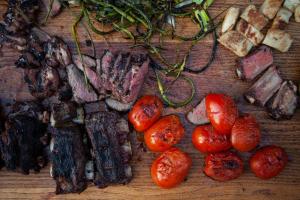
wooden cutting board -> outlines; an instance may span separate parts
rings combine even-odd
[[[245,199],[266,200],[300,200],[300,114],[299,110],[291,120],[278,122],[270,119],[263,108],[250,105],[244,100],[242,94],[252,84],[238,80],[235,74],[235,62],[236,56],[219,45],[216,58],[213,64],[207,71],[198,75],[185,73],[194,80],[197,88],[196,96],[190,105],[178,109],[166,108],[164,114],[175,113],[180,115],[185,125],[186,131],[185,137],[177,146],[190,154],[193,160],[193,164],[186,181],[176,188],[168,190],[161,189],[152,183],[149,171],[149,167],[157,155],[150,152],[138,152],[139,158],[135,157],[133,161],[133,167],[134,177],[130,184],[123,186],[113,186],[103,189],[99,189],[92,185],[81,194],[55,195],[55,183],[49,176],[49,167],[45,168],[39,174],[22,175],[18,173],[8,172],[3,168],[0,172],[0,199],[114,199],[149,199],[200,199],[241,200]],[[274,144],[284,147],[289,155],[289,162],[286,168],[278,177],[265,181],[256,178],[249,169],[248,160],[250,153],[241,154],[245,163],[245,171],[240,178],[224,183],[220,183],[207,178],[202,172],[203,156],[194,149],[191,143],[191,133],[194,126],[188,123],[184,117],[185,113],[198,103],[208,92],[222,92],[234,97],[241,111],[253,114],[260,123],[262,131],[262,140],[261,145]],[[18,55],[16,51],[11,49],[3,49],[0,56],[0,97],[3,103],[10,103],[14,100],[22,101],[32,99],[22,78],[23,70],[14,68],[14,62]],[[285,79],[300,81],[300,24],[295,22],[293,17],[287,29],[294,39],[294,43],[288,53],[280,53],[274,50],[275,63]],[[74,19],[69,11],[64,11],[59,17],[50,20],[45,30],[52,34],[60,35],[69,45],[74,53],[75,47],[70,35],[71,25]],[[205,62],[210,50],[211,39],[209,37],[193,49],[189,64],[193,66],[199,66]],[[213,17],[230,5],[234,5],[244,9],[249,2],[245,0],[241,1],[226,0],[226,1],[216,0],[210,11]],[[118,50],[126,50],[133,44],[117,34],[115,34],[106,39],[110,42],[110,48]],[[143,94],[158,94],[157,88],[153,71],[151,71],[142,91]],[[181,47],[188,47],[180,42],[168,39],[166,41],[170,50],[166,54],[168,58],[174,61],[177,57],[176,48]],[[185,84],[178,82],[170,94],[175,97],[181,98],[189,92]],[[107,46],[103,38],[93,34],[96,44],[98,57]],[[181,22],[179,25],[182,33],[189,34],[195,31],[195,26],[189,22]],[[79,28],[79,32],[81,44],[85,53],[92,53],[85,43],[87,35],[84,29]],[[0,15],[5,12],[5,2],[0,0]],[[254,0],[253,4],[260,5],[263,0]],[[141,48],[134,51],[143,51]],[[183,51],[178,53],[183,56]]]

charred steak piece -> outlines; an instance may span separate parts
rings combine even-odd
[[[269,114],[272,118],[277,120],[284,119],[289,119],[292,117],[296,110],[298,102],[297,90],[297,86],[291,81],[284,81],[281,85],[279,91],[274,96],[267,104],[267,109],[268,107]]]
[[[2,132],[0,140],[0,147],[3,159],[4,159],[6,168],[9,170],[16,170],[19,166],[23,174],[28,174],[32,169],[37,172],[46,165],[47,159],[45,153],[45,149],[47,144],[46,125],[42,123],[40,114],[39,106],[32,102],[28,103],[25,103],[16,107],[20,109],[9,114],[7,120],[5,124],[5,131]]]
[[[29,90],[34,97],[41,99],[48,97],[54,94],[58,89],[60,83],[59,76],[56,69],[52,67],[46,66],[40,69],[29,69],[25,71],[25,81],[27,82]]]
[[[52,143],[50,149],[51,153],[50,157],[52,165],[51,172],[51,176],[55,179],[56,183],[56,194],[75,193],[79,193],[83,191],[87,186],[85,178],[85,165],[86,161],[84,149],[82,136],[79,128],[75,125],[63,128],[51,128],[52,138]]]
[[[271,65],[273,64],[273,57],[272,52],[270,48],[266,46],[261,46],[250,54],[244,58],[238,59],[237,64],[237,69],[236,71],[239,78],[249,81],[253,80],[264,71]]]
[[[278,91],[283,80],[282,80],[276,67],[275,66],[271,66],[263,75],[263,76],[258,79],[254,84],[244,95],[247,100],[251,103],[253,104],[254,103],[259,105],[264,106],[271,97]]]
[[[67,66],[67,71],[69,84],[71,87],[73,92],[73,96],[76,102],[80,104],[81,103],[91,102],[99,100],[97,95],[93,89],[85,80],[84,75],[75,65],[71,64],[72,65]]]
[[[102,101],[98,101],[96,102],[88,103],[84,104],[84,111],[86,115],[88,115],[94,113],[106,111],[108,111],[106,106],[104,102]]]
[[[131,147],[129,140],[129,131],[128,122],[118,114],[114,112],[97,112],[99,113],[94,113],[87,116],[85,121],[86,125],[86,129],[92,144],[92,149],[94,157],[95,162],[96,170],[94,178],[94,182],[99,188],[103,188],[109,185],[114,184],[126,184],[131,180],[132,176],[131,167],[129,163],[132,154]]]
[[[106,96],[106,92],[104,87],[102,86],[104,85],[103,80],[97,73],[96,70],[96,60],[93,58],[86,55],[82,55],[82,60],[81,62],[81,57],[78,55],[72,57],[75,65],[84,73],[85,73],[89,82],[98,93],[100,95],[99,98],[101,99],[105,97]],[[83,60],[83,64],[82,62]]]
[[[59,127],[68,126],[68,124],[73,122],[73,119],[77,117],[77,108],[75,104],[76,103],[68,102],[66,103],[60,103],[51,105],[51,116],[50,120],[52,128],[53,127]]]
[[[141,88],[142,88],[145,78],[148,73],[150,60],[148,56],[140,54],[141,55],[132,55],[131,58],[129,68],[124,78],[117,83],[118,85],[114,88],[118,88],[119,89],[113,91],[113,96],[118,100],[124,103],[129,103],[135,101],[137,98]]]
[[[47,43],[45,43],[44,47],[46,62],[49,66],[55,67],[62,66],[66,67],[72,63],[72,59],[70,51],[66,43],[60,38],[55,36],[56,37],[52,37]]]

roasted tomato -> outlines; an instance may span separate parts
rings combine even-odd
[[[226,181],[234,179],[238,177],[242,174],[243,170],[243,162],[241,158],[236,154],[232,152],[228,151],[227,152],[223,152],[208,154],[206,158],[205,157],[205,162],[204,173],[211,178],[218,181]]]
[[[161,115],[163,106],[162,102],[158,97],[150,95],[146,95],[139,99],[135,104],[129,113],[128,117],[130,122],[132,123],[134,127],[138,132],[142,132],[148,129],[154,122],[158,120]]]
[[[169,115],[163,117],[159,120],[146,131],[144,135],[144,139],[145,143],[147,146],[151,151],[160,152],[164,151],[168,149],[179,142],[182,137],[183,137],[184,133],[184,128],[180,121],[179,117],[175,115]]]
[[[206,96],[206,107],[207,115],[210,121],[213,126],[219,133],[224,134],[230,134],[235,121],[238,116],[238,112],[237,107],[232,98],[226,95],[222,94],[210,94]]]
[[[151,169],[151,175],[154,182],[159,186],[163,188],[171,188],[176,186],[182,182],[185,178],[186,177],[191,166],[192,162],[191,158],[185,153],[174,147],[162,153],[153,163]]]
[[[238,118],[235,122],[231,132],[231,140],[233,147],[239,151],[246,152],[244,151],[249,151],[253,149],[259,144],[261,135],[259,125],[254,117],[248,114],[247,114],[242,117]]]
[[[262,179],[268,179],[273,177],[277,175],[283,170],[286,165],[288,161],[288,157],[286,153],[281,147],[273,146],[267,146],[260,149],[251,157],[250,162],[250,167],[253,173],[258,177]]]
[[[197,126],[193,132],[192,137],[192,141],[196,149],[203,153],[211,153],[223,151],[230,149],[232,145],[231,146],[230,137],[227,135],[221,134],[216,131],[212,126],[213,125],[205,125],[201,126]]]

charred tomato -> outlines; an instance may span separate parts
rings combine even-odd
[[[216,131],[212,126],[213,125],[205,125],[201,126],[197,126],[194,130],[192,136],[192,142],[196,149],[203,153],[211,153],[223,151],[230,149],[232,145],[231,146],[230,137],[227,135],[221,134]]]
[[[284,168],[286,165],[288,161],[288,157],[285,151],[281,147],[275,146],[267,146],[260,149],[251,157],[250,162],[250,167],[253,173],[258,177],[262,179],[268,179],[278,175]]]
[[[242,117],[239,117],[235,122],[231,132],[231,140],[233,147],[239,151],[245,152],[253,149],[259,144],[261,135],[259,125],[254,117],[248,114],[247,114]]]
[[[180,141],[184,134],[184,128],[180,121],[179,117],[176,115],[167,115],[169,116],[165,116],[160,119],[146,131],[144,135],[144,139],[145,143],[147,146],[151,151],[160,152],[167,150]]]
[[[135,103],[128,116],[129,120],[133,125],[135,129],[139,132],[142,132],[148,129],[154,122],[158,120],[161,115],[163,106],[162,102],[158,97],[151,95],[146,95],[141,98]]]
[[[236,105],[233,99],[230,97],[226,95],[222,94],[210,94],[206,96],[206,107],[207,115],[210,121],[213,126],[219,133],[224,134],[230,134],[235,121],[238,116],[238,110]]]
[[[177,148],[174,147],[164,152],[155,160],[154,161],[151,167],[151,172],[152,180],[159,186],[163,188],[170,188],[174,187],[178,185],[184,180],[187,175],[192,163],[192,161],[190,157],[185,153],[181,151]]]
[[[226,181],[234,179],[238,177],[242,174],[243,170],[243,162],[241,158],[235,153],[228,151],[226,152],[212,153],[207,155],[205,159],[205,163],[204,172],[207,176],[215,180],[220,181]]]

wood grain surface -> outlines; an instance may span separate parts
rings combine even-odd
[[[8,172],[3,168],[0,172],[0,199],[103,199],[133,199],[165,199],[241,200],[300,200],[300,114],[299,110],[291,120],[278,122],[270,119],[263,108],[250,105],[244,100],[242,94],[252,84],[238,80],[234,72],[236,56],[219,45],[216,58],[212,66],[202,74],[196,75],[187,73],[195,82],[197,89],[196,96],[191,104],[180,109],[165,108],[165,114],[176,113],[180,115],[185,125],[186,131],[185,138],[176,146],[189,153],[193,160],[192,167],[186,181],[176,188],[168,190],[161,189],[152,183],[149,171],[149,167],[157,155],[150,152],[137,152],[132,162],[133,166],[134,177],[130,184],[123,186],[111,186],[104,189],[99,189],[92,185],[81,194],[54,195],[55,183],[49,176],[49,171],[48,167],[44,169],[38,174],[22,175],[18,173]],[[262,140],[261,145],[274,144],[279,145],[286,149],[289,156],[289,163],[283,172],[278,176],[269,180],[261,180],[255,177],[249,169],[248,160],[251,153],[240,154],[245,162],[245,170],[240,178],[224,183],[217,182],[208,178],[202,173],[203,163],[203,156],[194,149],[191,142],[191,133],[194,127],[185,120],[184,114],[198,103],[208,92],[221,92],[226,93],[234,97],[241,111],[253,114],[260,123],[262,131]],[[23,70],[14,68],[14,62],[18,55],[14,49],[3,49],[0,55],[0,98],[4,104],[32,99],[23,80]],[[287,29],[295,41],[288,53],[280,53],[274,50],[275,62],[284,78],[300,82],[300,24],[295,22],[293,17]],[[59,17],[50,20],[48,24],[44,29],[52,34],[56,34],[64,39],[75,53],[74,44],[71,38],[70,29],[74,19],[69,11],[64,11]],[[211,41],[209,37],[194,48],[189,62],[190,66],[198,66],[205,62],[210,50]],[[235,5],[244,9],[250,1],[245,0],[237,1],[229,0],[225,1],[216,0],[210,11],[213,17],[230,5]],[[122,50],[130,48],[132,43],[124,39],[118,34],[114,34],[106,39],[110,42],[109,49]],[[158,94],[154,74],[151,70],[142,90],[142,94]],[[174,61],[178,55],[175,50],[178,46],[187,47],[179,41],[168,40],[167,44],[170,50],[166,54],[169,59]],[[184,83],[179,82],[174,85],[170,95],[176,97],[182,97],[189,92]],[[109,47],[102,37],[93,34],[96,44],[98,57],[104,49]],[[192,23],[180,22],[180,32],[188,35],[195,31],[195,27]],[[81,44],[84,52],[91,53],[91,49],[84,44],[88,34],[80,27],[79,32]],[[5,12],[5,1],[0,0],[0,15]],[[263,0],[254,0],[253,4],[260,5]],[[134,51],[143,51],[143,49],[134,49]],[[179,56],[184,54],[179,52]]]

